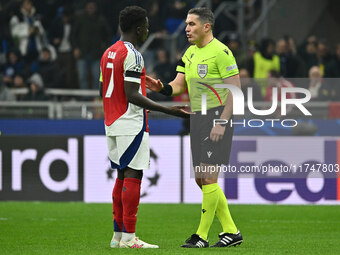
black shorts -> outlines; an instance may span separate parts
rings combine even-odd
[[[194,167],[200,165],[200,163],[212,165],[222,165],[220,164],[228,165],[232,145],[233,127],[231,127],[229,123],[226,126],[224,135],[222,139],[218,142],[214,142],[210,140],[210,133],[213,126],[213,119],[219,119],[222,112],[225,106],[219,106],[221,107],[214,108],[207,111],[207,115],[201,115],[201,112],[196,112],[196,114],[191,116],[190,121],[190,135],[192,158]]]

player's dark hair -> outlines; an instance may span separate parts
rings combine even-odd
[[[199,7],[197,8],[193,8],[188,11],[188,14],[194,14],[198,16],[198,18],[201,22],[202,23],[209,23],[213,29],[215,21],[214,15],[210,9],[205,7]]]
[[[120,12],[119,16],[119,20],[120,28],[122,32],[127,32],[136,27],[142,25],[145,21],[147,14],[146,10],[138,6],[128,6]]]

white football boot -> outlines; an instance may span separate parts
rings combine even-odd
[[[110,247],[113,248],[119,248],[120,246],[120,241],[117,240],[113,237],[110,243]]]
[[[135,237],[128,241],[127,242],[122,240],[121,240],[119,244],[120,248],[159,248],[159,246],[157,245],[150,244],[145,242],[141,240],[137,237]]]

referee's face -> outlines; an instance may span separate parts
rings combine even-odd
[[[196,44],[202,41],[204,37],[206,34],[205,32],[206,28],[205,24],[202,24],[199,19],[199,16],[195,14],[188,14],[187,16],[186,23],[187,25],[185,29],[186,35],[190,43]]]

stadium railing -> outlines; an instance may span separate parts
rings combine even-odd
[[[57,96],[70,96],[74,99],[70,101],[65,101],[31,102],[27,101],[0,102],[0,118],[6,119],[4,118],[13,119],[17,118],[34,119],[100,119],[104,118],[103,112],[103,108],[101,100],[98,96],[98,92],[86,90],[85,91],[77,90],[64,91],[51,89],[52,90],[46,90],[46,94]],[[289,106],[285,118],[316,119],[325,119],[332,118],[331,116],[332,106],[337,103],[325,102],[309,102],[304,105],[307,110],[311,112],[312,116],[305,116],[300,110],[295,107],[290,109]],[[280,109],[280,103],[279,103],[276,113],[269,116],[258,116],[251,113],[245,103],[245,107],[244,116],[235,116],[235,119],[242,118],[255,118],[257,119],[280,118],[280,114],[278,112]],[[162,119],[168,119],[174,117],[158,112],[150,112],[147,118]],[[254,109],[268,109],[272,106],[271,102],[254,102]],[[184,105],[189,103],[185,102],[168,102],[158,102],[164,105],[172,106],[181,104]],[[87,97],[87,100],[76,101],[75,98]],[[89,101],[88,97],[93,98]]]

